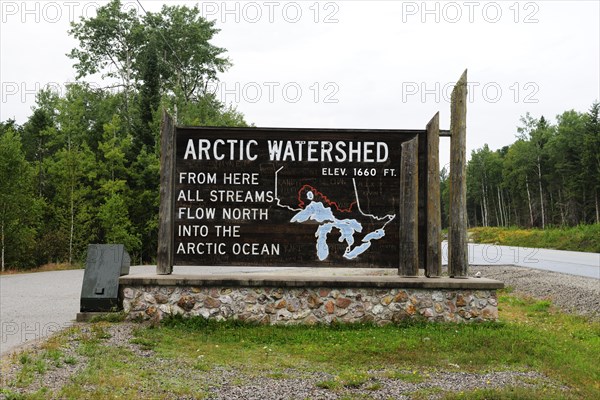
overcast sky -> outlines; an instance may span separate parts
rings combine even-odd
[[[234,66],[221,77],[221,86],[215,89],[222,101],[237,107],[256,126],[298,127],[422,129],[438,110],[442,129],[450,128],[449,93],[464,69],[468,67],[469,93],[467,132],[469,152],[488,143],[493,150],[513,142],[520,117],[529,111],[535,118],[543,115],[554,121],[557,114],[569,109],[585,112],[600,96],[600,1],[314,1],[266,1],[197,1],[168,2],[192,6],[198,3],[205,17],[215,21],[221,30],[212,43],[226,48]],[[91,17],[105,1],[2,1],[0,5],[1,19],[0,42],[1,120],[15,118],[21,124],[28,118],[39,88],[50,85],[64,92],[64,84],[75,79],[72,62],[64,55],[77,44],[67,33],[69,22],[83,16]],[[146,11],[158,11],[164,2],[141,0]],[[124,7],[142,11],[136,1],[123,0]],[[448,162],[449,146],[442,146],[441,165]]]

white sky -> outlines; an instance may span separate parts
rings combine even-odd
[[[234,66],[221,77],[221,87],[216,90],[221,100],[234,105],[256,126],[301,127],[422,129],[438,110],[442,129],[449,129],[449,91],[466,67],[470,85],[467,128],[468,152],[488,143],[493,150],[513,142],[520,116],[529,111],[536,117],[543,115],[553,120],[557,114],[569,109],[585,112],[600,96],[600,10],[599,1],[335,1],[221,1],[199,2],[206,19],[214,19],[221,30],[212,43],[226,48]],[[11,118],[22,124],[30,114],[36,90],[49,84],[64,91],[64,84],[75,79],[72,61],[64,55],[77,44],[67,33],[69,22],[83,16],[91,17],[105,1],[2,1],[0,5],[0,120]],[[158,11],[164,2],[141,0],[146,11]],[[449,146],[442,145],[441,165],[448,163]],[[140,9],[135,0],[123,0],[124,7]],[[168,2],[193,6],[197,1]]]

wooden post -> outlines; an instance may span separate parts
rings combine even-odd
[[[452,91],[451,98],[451,140],[450,181],[449,185],[450,191],[449,231],[448,272],[450,277],[461,278],[467,278],[468,272],[467,214],[466,203],[466,113],[467,91],[467,71],[466,69]]]
[[[401,157],[400,198],[401,204],[400,209],[401,215],[400,222],[400,256],[399,275],[407,277],[414,277],[418,276],[419,263],[418,252],[418,138],[416,137],[409,141],[402,143]]]
[[[173,120],[164,110],[161,129],[160,181],[159,229],[158,234],[157,265],[156,273],[162,275],[171,274],[173,270],[174,240],[174,188],[175,168],[174,164],[175,160],[175,129]]]
[[[426,205],[427,213],[427,222],[425,272],[427,277],[440,277],[442,272],[441,253],[441,209],[440,186],[439,161],[439,111],[427,125],[426,129],[427,141],[427,172],[427,193]]]

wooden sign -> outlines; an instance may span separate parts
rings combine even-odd
[[[157,274],[171,274],[175,265],[354,267],[393,267],[404,277],[418,276],[420,267],[428,277],[441,277],[441,211],[439,165],[439,113],[435,115],[423,130],[282,129],[276,128],[176,127],[168,114],[164,111],[161,132],[161,174],[157,265]],[[467,258],[465,160],[467,72],[465,70],[453,91],[451,105],[451,129],[442,133],[451,137],[449,259],[449,276],[462,278],[468,276]]]
[[[392,130],[339,130],[179,127],[175,131],[173,191],[173,265],[360,267],[399,267],[399,237],[401,230],[401,173],[402,145],[426,131]]]

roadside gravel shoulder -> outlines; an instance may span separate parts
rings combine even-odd
[[[517,293],[540,299],[552,300],[552,304],[567,312],[585,316],[600,321],[600,280],[596,279],[536,269],[513,266],[476,266],[470,266],[472,275],[480,272],[483,277],[494,279],[504,282],[505,286],[513,289]]]

